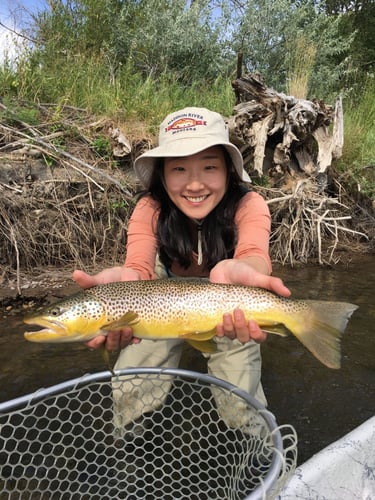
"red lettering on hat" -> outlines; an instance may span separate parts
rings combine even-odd
[[[193,127],[200,125],[207,125],[207,122],[203,120],[197,120],[193,118],[182,118],[176,120],[169,125],[165,128],[165,132],[172,130],[174,131],[186,129],[190,129]]]

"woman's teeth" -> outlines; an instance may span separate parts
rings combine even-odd
[[[207,198],[207,195],[203,196],[195,197],[190,197],[186,196],[186,199],[191,202],[196,203],[197,203],[201,202]]]

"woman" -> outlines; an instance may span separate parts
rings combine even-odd
[[[160,127],[158,147],[144,153],[135,162],[135,171],[146,190],[139,200],[129,221],[126,259],[123,266],[107,269],[92,277],[81,271],[75,271],[73,277],[82,288],[112,281],[150,279],[172,276],[209,278],[213,282],[249,285],[266,288],[284,296],[289,296],[290,292],[279,279],[271,276],[271,264],[268,252],[271,220],[268,207],[260,195],[245,188],[243,182],[251,181],[243,168],[243,160],[240,151],[229,141],[228,130],[221,115],[203,108],[185,108],[167,116]],[[251,393],[262,403],[266,402],[260,380],[261,370],[260,342],[264,341],[266,336],[254,321],[247,321],[240,309],[224,314],[222,324],[217,326],[217,352],[208,356],[208,371],[219,378],[225,379]],[[90,348],[105,342],[109,351],[121,350],[115,369],[133,366],[159,366],[178,367],[183,345],[180,340],[132,341],[131,328],[118,332],[112,332],[106,337],[98,337],[89,343]],[[141,412],[141,406],[135,410],[140,394],[132,401],[126,387],[121,385],[121,407],[132,407],[133,415],[124,415],[122,425]],[[229,403],[217,401],[222,415]]]

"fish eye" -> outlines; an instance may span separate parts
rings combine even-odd
[[[56,317],[60,315],[61,311],[59,307],[55,307],[51,309],[50,314],[52,316]]]

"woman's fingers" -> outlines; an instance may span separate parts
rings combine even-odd
[[[106,349],[111,352],[116,352],[126,347],[133,342],[133,333],[131,327],[126,327],[121,330],[117,331],[113,331],[108,333],[106,344]]]
[[[225,336],[233,340],[233,339],[237,338],[240,342],[245,343],[253,340],[259,343],[265,341],[267,337],[267,334],[261,330],[257,323],[253,320],[247,321],[242,310],[238,309],[234,309],[233,314],[227,313],[223,315],[223,323],[218,325],[216,329],[217,336],[221,337]]]
[[[113,331],[109,332],[107,336],[101,335],[98,336],[86,343],[87,346],[92,349],[98,349],[104,344],[107,351],[112,352],[116,352],[121,350],[127,346],[132,343],[139,343],[140,339],[133,337],[133,333],[131,327],[126,327],[121,330]]]
[[[87,342],[86,343],[87,346],[92,349],[97,349],[101,347],[106,341],[106,336],[102,335],[100,335],[96,337]]]
[[[259,326],[254,320],[250,320],[248,323],[249,330],[250,336],[251,339],[258,343],[260,343],[264,342],[267,338],[267,333],[262,330]]]
[[[88,274],[81,270],[75,270],[73,273],[73,279],[80,287],[84,288],[88,288],[96,285],[97,283],[98,285],[97,280],[95,276],[92,276]]]

